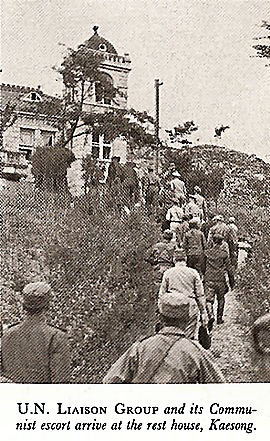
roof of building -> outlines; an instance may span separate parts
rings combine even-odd
[[[40,87],[36,88],[16,85],[5,84],[1,83],[1,108],[4,109],[7,105],[14,106],[16,111],[37,113],[41,114],[45,114],[49,116],[54,116],[59,115],[60,107],[61,100],[59,98],[45,94]]]
[[[118,54],[114,46],[107,40],[98,34],[98,26],[93,26],[94,34],[87,40],[86,40],[84,44],[87,48],[92,49],[98,51],[114,54]]]

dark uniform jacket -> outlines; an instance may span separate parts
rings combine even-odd
[[[204,235],[200,230],[193,228],[190,229],[190,230],[185,233],[183,241],[183,247],[185,250],[187,255],[190,256],[199,256],[204,254],[204,251],[206,247],[206,241]]]
[[[229,257],[228,252],[219,245],[215,245],[209,249],[205,252],[206,260],[205,282],[226,283],[226,272],[229,277],[230,286],[233,287],[234,283],[234,276],[231,265]]]
[[[153,265],[159,265],[157,264],[173,266],[174,264],[173,258],[176,247],[176,245],[172,242],[158,242],[152,249],[150,254],[148,258],[146,260],[150,262]]]
[[[14,325],[4,332],[2,339],[2,374],[16,383],[70,383],[70,352],[67,334],[59,329],[48,325],[38,317],[32,316],[18,324]]]

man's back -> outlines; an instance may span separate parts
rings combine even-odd
[[[13,326],[4,333],[2,339],[2,364],[3,374],[16,383],[65,383],[70,381],[70,355],[68,345],[68,336],[62,331],[32,317],[20,323]]]
[[[201,217],[202,211],[195,202],[191,201],[186,205],[185,210],[185,214],[194,217]]]
[[[199,297],[203,295],[203,289],[201,280],[198,272],[192,268],[187,267],[185,263],[179,264],[176,266],[165,271],[164,273],[159,295],[161,295],[166,292],[180,292],[184,294],[188,297],[193,298]]]
[[[165,327],[157,334],[140,342],[136,342],[112,367],[104,379],[104,383],[124,382],[137,384],[141,383],[162,384],[201,383],[219,383],[225,381],[220,371],[215,366],[207,352],[198,345],[185,337],[180,328],[172,327]]]
[[[222,244],[220,245],[215,245],[211,248],[207,250],[205,254],[206,258],[206,262],[205,281],[218,282],[224,282],[226,277],[226,273],[230,270],[230,265],[228,252],[222,248]]]
[[[171,221],[172,222],[181,222],[183,217],[183,209],[177,205],[173,205],[168,211],[166,216],[167,220]]]
[[[206,246],[206,243],[205,238],[203,234],[200,230],[193,228],[190,229],[190,230],[186,232],[183,241],[183,246],[186,251],[187,255],[191,256],[194,255],[202,255]]]
[[[210,228],[210,232],[211,237],[214,235],[220,235],[227,241],[229,237],[229,229],[225,222],[218,222],[217,224]]]
[[[185,186],[184,182],[180,179],[176,177],[171,182],[171,186],[173,190],[174,190],[176,194],[183,194],[184,196],[186,189],[185,191]]]
[[[202,195],[198,194],[196,194],[194,195],[196,202],[196,206],[197,204],[200,209],[204,209],[205,205],[205,199]]]

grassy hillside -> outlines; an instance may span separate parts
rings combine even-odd
[[[94,215],[88,215],[88,203],[83,199],[71,207],[69,198],[35,191],[31,186],[12,183],[8,191],[1,194],[1,202],[3,229],[1,248],[1,292],[3,301],[2,316],[3,323],[12,323],[21,317],[19,289],[27,282],[44,278],[52,285],[54,293],[50,316],[50,323],[69,330],[71,337],[73,352],[74,382],[99,382],[110,365],[120,353],[124,351],[131,342],[143,332],[149,332],[149,317],[152,313],[156,288],[152,278],[151,270],[144,260],[145,252],[157,238],[157,227],[140,210],[129,217],[111,212],[101,211]]]

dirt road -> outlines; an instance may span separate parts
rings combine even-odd
[[[222,371],[225,377],[228,382],[248,382],[252,381],[253,374],[252,359],[252,345],[249,321],[246,313],[241,304],[241,293],[234,290],[229,292],[226,296],[226,302],[224,318],[224,324],[215,326],[213,330],[212,345],[211,351]]]

